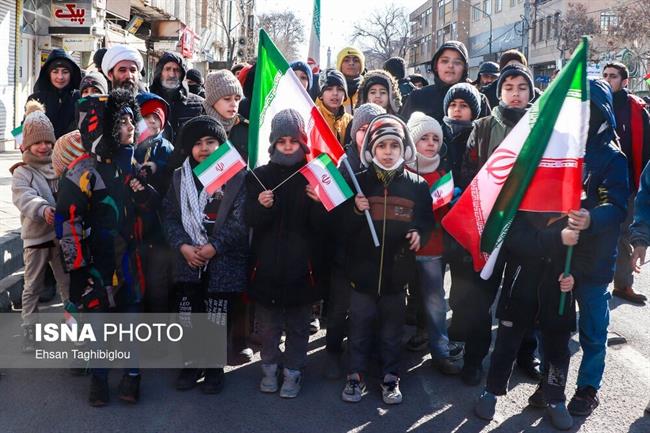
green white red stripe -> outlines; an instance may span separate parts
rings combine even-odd
[[[327,154],[321,154],[299,170],[300,172],[307,179],[309,183],[314,189],[328,212],[354,195],[352,191],[332,161]]]
[[[320,62],[320,0],[314,0],[313,12],[312,17],[312,24],[309,42],[308,57],[308,63],[311,67],[315,67],[319,68]]]
[[[491,273],[502,242],[515,215],[518,210],[538,212],[566,212],[580,207],[583,158],[588,129],[589,113],[588,85],[586,72],[588,43],[584,38],[582,43],[577,47],[570,61],[494,152],[450,211],[443,219],[442,225],[461,245],[471,253],[476,271],[483,270],[482,277],[488,278]]]
[[[227,141],[222,144],[205,160],[193,169],[194,173],[205,187],[208,194],[212,194],[217,190],[246,166],[244,160],[228,140]]]
[[[23,136],[22,125],[20,125],[10,132],[11,133],[15,140],[17,147],[21,148],[23,140]]]
[[[292,69],[264,30],[260,28],[258,51],[258,57],[255,74],[255,83],[251,105],[248,150],[248,162],[251,169],[264,165],[269,161],[268,149],[272,118],[280,111],[289,108],[293,108],[301,114],[305,123],[308,140],[307,144],[311,151],[307,156],[308,160],[315,158],[322,153],[326,153],[337,164],[344,153],[343,149],[309,96]]]
[[[453,196],[454,185],[451,171],[442,177],[435,183],[430,187],[430,192],[432,197],[433,203],[433,210],[437,209],[449,203]]]
[[[137,139],[137,144],[141,143],[153,135],[153,133],[148,126],[145,120],[141,118],[136,126],[136,130],[138,134]]]

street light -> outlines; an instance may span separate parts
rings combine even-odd
[[[478,10],[480,12],[489,19],[489,55],[491,61],[492,54],[492,50],[493,30],[493,25],[491,15],[484,10],[478,7],[471,3],[471,1],[467,0],[459,0],[464,2],[474,9]]]

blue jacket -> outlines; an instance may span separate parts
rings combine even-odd
[[[650,170],[648,167],[650,163],[648,163],[642,172],[639,184],[639,190],[635,198],[634,211],[634,217],[633,222],[630,228],[631,235],[630,240],[633,246],[650,246]]]
[[[600,128],[598,133],[590,131],[587,143],[584,161],[583,182],[584,197],[580,205],[590,211],[591,218],[590,226],[581,233],[579,242],[576,247],[572,267],[578,281],[587,285],[609,284],[613,278],[620,227],[626,216],[629,193],[627,160],[614,141],[615,137],[614,129],[616,125],[613,110],[611,91],[608,84],[601,80],[590,80],[592,109],[599,109],[607,124],[605,129]]]

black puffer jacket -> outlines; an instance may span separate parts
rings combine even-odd
[[[294,176],[274,192],[274,205],[270,208],[265,208],[258,201],[258,195],[263,189],[254,176],[249,175],[247,183],[247,194],[245,216],[247,224],[253,229],[250,292],[253,298],[264,305],[284,307],[309,305],[320,298],[317,286],[319,270],[321,269],[317,233],[325,224],[326,213],[323,206],[307,197],[305,190],[308,181],[301,175]],[[272,162],[253,171],[266,187],[272,189],[303,166],[305,161],[292,167],[281,166]]]
[[[245,161],[247,160],[248,154],[248,141],[249,121],[242,116],[238,114],[238,121],[231,129],[228,133],[228,138]]]
[[[39,76],[34,86],[34,93],[28,97],[28,100],[37,100],[46,106],[46,114],[53,125],[56,138],[76,129],[75,122],[75,104],[79,96],[78,90],[81,79],[81,72],[79,67],[69,55],[63,49],[55,49],[50,54],[40,71]],[[52,84],[48,72],[50,65],[57,60],[65,60],[69,65],[71,76],[70,83],[62,90],[56,89]]]
[[[343,206],[347,206],[344,225],[345,231],[349,237],[349,247],[345,272],[353,287],[362,292],[375,295],[400,293],[411,280],[416,271],[415,266],[415,252],[409,250],[409,243],[406,236],[409,231],[417,230],[421,237],[421,245],[426,244],[435,224],[431,198],[426,181],[415,173],[404,170],[402,166],[387,187],[378,179],[374,166],[357,175],[360,187],[370,202],[370,212],[380,243],[380,247],[375,247],[364,215],[356,210],[353,198]]]
[[[176,135],[180,130],[184,123],[190,119],[198,116],[204,114],[203,103],[203,98],[190,92],[185,81],[186,69],[182,57],[176,53],[166,52],[161,58],[156,67],[154,78],[149,91],[163,98],[170,106],[168,125],[165,130],[164,136],[174,144]],[[161,75],[164,65],[171,61],[180,65],[181,75],[179,79],[181,84],[179,88],[172,90],[165,89],[161,83]]]

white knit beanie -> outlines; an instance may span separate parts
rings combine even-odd
[[[432,133],[438,137],[442,143],[443,137],[443,132],[439,122],[435,119],[420,112],[413,112],[407,123],[408,128],[415,145],[426,133]]]

